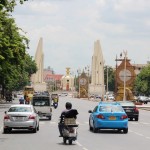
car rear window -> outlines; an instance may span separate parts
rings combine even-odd
[[[45,99],[47,98],[43,99],[44,98],[38,99],[40,98],[36,99],[34,97],[33,102],[33,106],[50,106],[50,103],[49,98]]]
[[[126,102],[128,103],[124,102],[123,103],[119,103],[123,106],[135,106],[135,104],[131,102],[132,103],[128,102],[130,103]]]
[[[10,112],[32,112],[31,108],[29,107],[12,107],[7,111]]]
[[[122,107],[120,106],[112,105],[108,105],[110,106],[100,106],[99,111],[102,112],[123,112],[124,111]]]

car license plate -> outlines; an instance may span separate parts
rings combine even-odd
[[[131,112],[131,110],[126,110],[126,112]]]
[[[109,120],[116,120],[116,117],[115,116],[111,116],[110,115]]]
[[[15,117],[15,121],[23,121],[23,117]]]

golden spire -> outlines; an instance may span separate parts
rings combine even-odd
[[[66,76],[69,76],[70,74],[70,68],[68,66],[66,69]]]

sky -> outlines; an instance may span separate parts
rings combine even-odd
[[[44,66],[46,69],[49,65],[53,69],[56,74],[65,74],[66,67],[70,67],[72,74],[76,74],[78,69],[83,69],[88,66],[91,68],[92,58],[94,50],[94,43],[96,40],[100,40],[103,56],[105,64],[114,67],[116,63],[115,59],[120,57],[120,53],[127,50],[127,57],[131,59],[131,63],[140,64],[146,64],[150,59],[150,0],[30,0],[22,5],[17,5],[13,14],[12,14],[16,21],[16,24],[26,32],[26,37],[28,37],[30,41],[29,46],[30,48],[27,50],[30,55],[34,57],[38,44],[40,38],[43,38]]]

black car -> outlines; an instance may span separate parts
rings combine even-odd
[[[125,111],[127,115],[130,120],[133,120],[134,117],[135,121],[138,121],[139,117],[139,111],[135,104],[131,101],[118,101],[121,105]]]
[[[137,101],[142,103],[147,104],[149,102],[149,98],[145,96],[138,96],[137,99]]]

